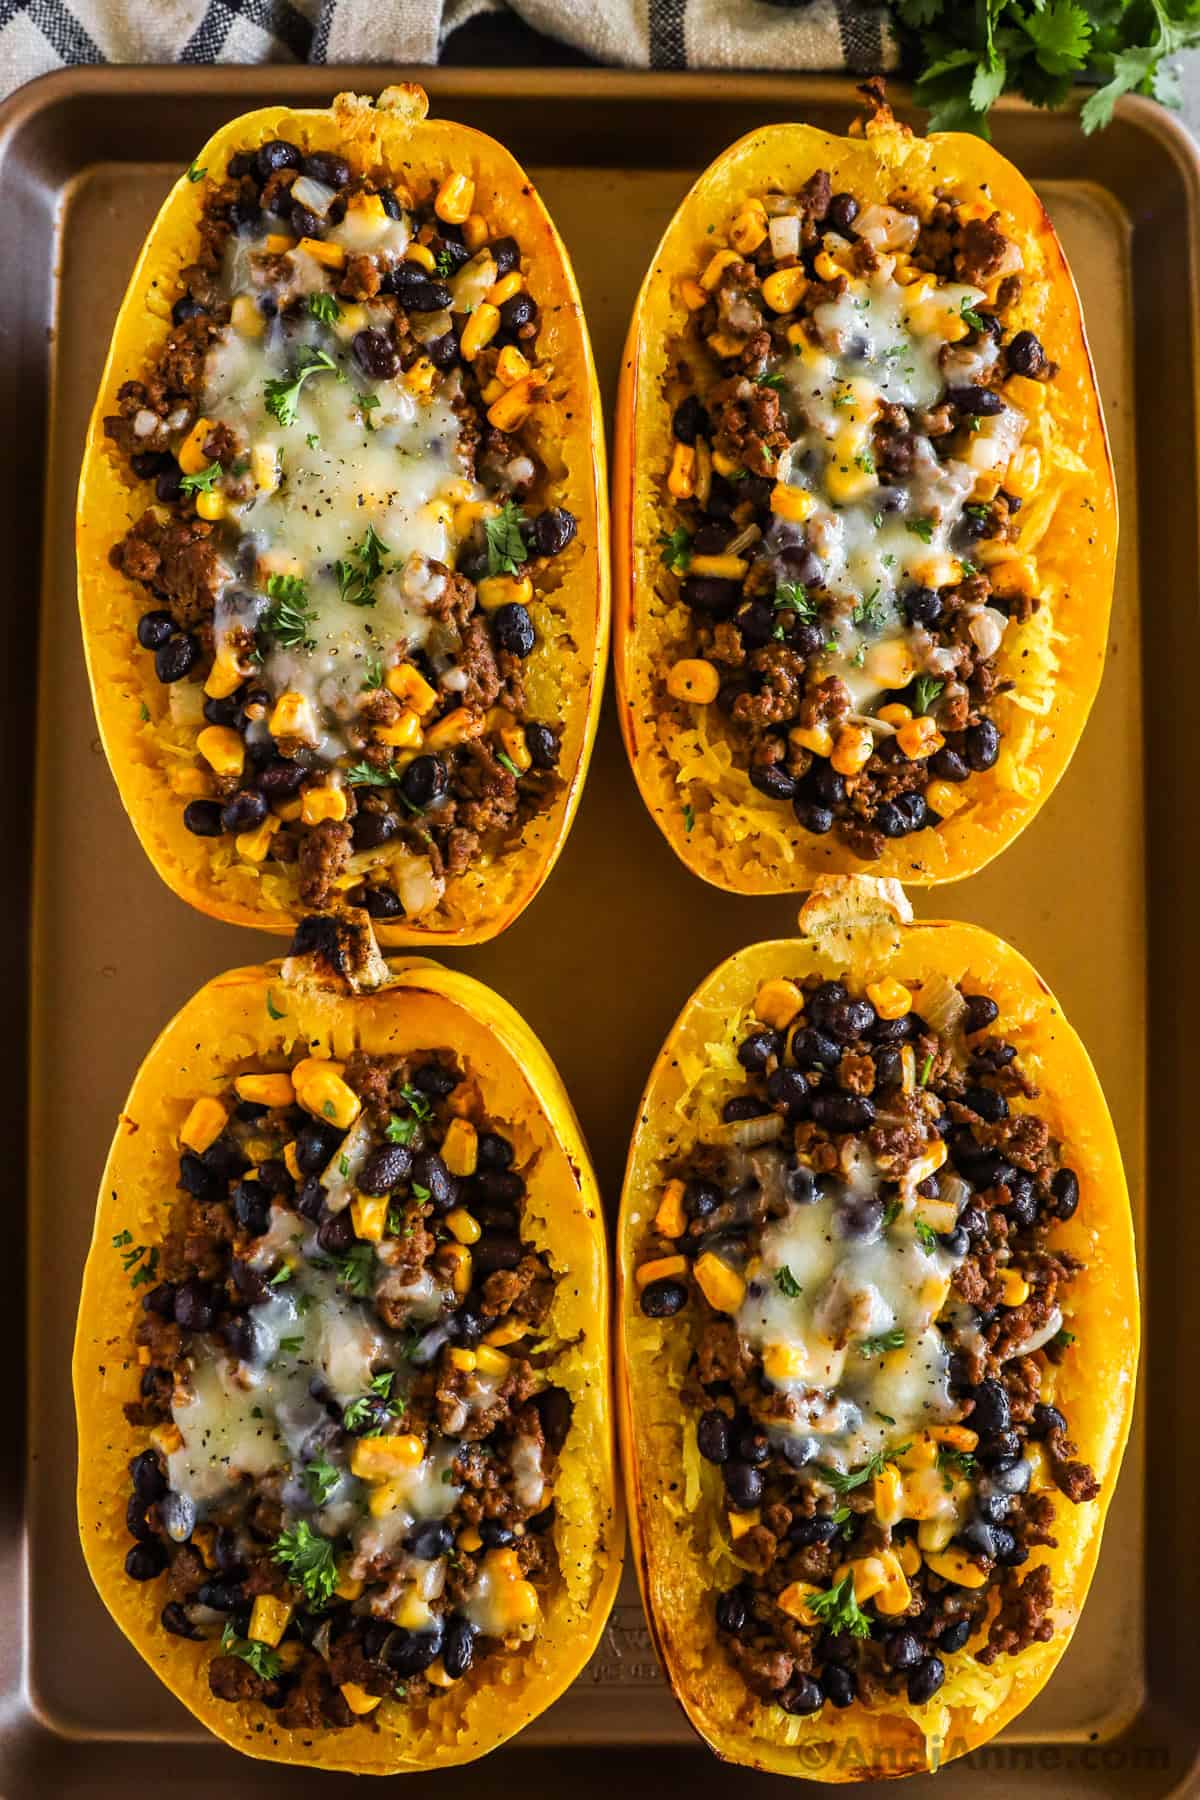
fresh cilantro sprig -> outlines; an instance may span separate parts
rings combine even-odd
[[[338,1281],[358,1297],[366,1297],[370,1294],[374,1275],[375,1251],[370,1243],[359,1243],[354,1245],[344,1257],[337,1259],[336,1266]]]
[[[920,676],[913,683],[914,705],[913,711],[918,714],[926,714],[935,700],[939,697],[945,686],[944,681],[936,677]]]
[[[835,1585],[824,1592],[810,1597],[806,1604],[814,1617],[831,1633],[847,1632],[854,1637],[867,1638],[871,1636],[871,1622],[858,1606],[854,1591],[854,1576],[851,1570]]]
[[[269,380],[264,386],[264,402],[266,409],[281,425],[290,426],[298,419],[300,394],[305,382],[317,374],[332,373],[343,379],[337,361],[325,351],[311,347],[303,347],[299,353],[290,375]]]
[[[313,1531],[307,1521],[299,1520],[295,1527],[282,1533],[276,1541],[272,1558],[285,1568],[290,1580],[301,1588],[310,1605],[318,1609],[327,1605],[332,1597],[338,1580],[333,1542]]]
[[[321,1452],[313,1461],[305,1465],[302,1471],[302,1480],[314,1504],[319,1507],[325,1505],[339,1480],[341,1471]]]
[[[214,460],[202,470],[186,474],[180,478],[179,487],[183,493],[212,492],[215,483],[222,473],[222,467],[219,461]]]
[[[133,1243],[132,1236],[127,1229],[112,1236],[112,1247],[120,1252],[123,1270],[130,1276],[130,1287],[136,1288],[156,1280],[159,1256],[158,1248]]]
[[[876,1451],[863,1465],[848,1471],[840,1471],[826,1465],[817,1465],[818,1472],[823,1480],[839,1495],[844,1495],[873,1480],[881,1474],[886,1461],[901,1456],[911,1447],[910,1442],[887,1450]]]
[[[529,554],[523,531],[526,522],[523,512],[512,500],[504,502],[498,514],[484,521],[484,526],[488,563],[488,575],[515,574],[528,559]]]
[[[307,635],[316,615],[310,603],[305,582],[301,576],[274,574],[268,577],[267,591],[271,604],[260,619],[258,630],[279,647],[313,649],[316,641]]]
[[[335,297],[330,292],[320,291],[311,293],[308,297],[308,310],[311,316],[321,323],[332,326],[337,323],[341,316],[341,309]]]
[[[277,1652],[267,1645],[257,1641],[239,1638],[231,1621],[226,1623],[221,1636],[220,1647],[223,1654],[236,1657],[248,1664],[255,1674],[266,1680],[274,1679],[281,1672],[282,1662]]]
[[[390,554],[389,547],[380,538],[369,523],[361,541],[349,551],[348,558],[335,561],[334,566],[341,598],[349,604],[359,607],[375,606],[374,586],[383,571],[383,559]]]
[[[858,1345],[859,1354],[866,1360],[871,1360],[896,1349],[902,1348],[906,1341],[905,1334],[902,1328],[897,1327],[876,1335],[862,1339]]]
[[[678,526],[669,532],[660,532],[658,537],[661,563],[671,572],[681,574],[686,572],[691,560],[691,535],[684,526]]]
[[[775,1273],[776,1286],[785,1297],[792,1298],[798,1298],[802,1291],[801,1286],[796,1280],[791,1270],[787,1265],[783,1265]]]

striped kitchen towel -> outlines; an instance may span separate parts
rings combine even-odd
[[[38,75],[67,64],[185,62],[436,63],[450,34],[479,15],[511,13],[532,29],[604,64],[649,68],[886,70],[898,66],[898,49],[886,6],[859,0],[491,0],[0,0],[0,95]]]

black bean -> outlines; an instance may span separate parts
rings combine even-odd
[[[780,1034],[771,1030],[761,1029],[754,1032],[742,1041],[737,1053],[741,1066],[750,1072],[763,1072],[772,1058],[778,1060],[783,1054],[783,1040]]]
[[[480,1279],[499,1269],[511,1270],[516,1268],[521,1260],[522,1248],[518,1236],[487,1232],[474,1247],[472,1253],[472,1266],[476,1278]]]
[[[321,218],[314,211],[295,200],[288,208],[287,216],[291,231],[298,238],[320,238],[324,227]]]
[[[560,554],[576,536],[577,522],[575,515],[565,508],[549,508],[540,513],[532,522],[528,533],[533,549],[538,555],[550,557]]]
[[[709,1180],[693,1179],[686,1182],[684,1193],[684,1212],[689,1219],[701,1219],[708,1216],[721,1205],[723,1198],[720,1188]]]
[[[701,1455],[712,1464],[723,1464],[728,1460],[730,1449],[730,1424],[726,1414],[716,1407],[702,1413],[697,1425],[697,1442]]]
[[[970,767],[977,772],[983,772],[993,767],[998,759],[1000,742],[1000,733],[992,721],[985,719],[968,729],[965,735],[965,755]]]
[[[262,209],[255,200],[245,197],[240,197],[233,201],[228,210],[228,218],[235,232],[239,235],[243,235],[253,230],[257,230],[262,223]]]
[[[174,1307],[175,1322],[185,1330],[200,1332],[211,1330],[217,1315],[217,1300],[211,1284],[193,1276],[181,1284],[176,1291]]]
[[[156,477],[159,473],[173,465],[174,460],[168,453],[150,451],[131,454],[130,465],[134,474],[140,479],[147,480]],[[152,649],[152,644],[143,646]]]
[[[551,1501],[549,1505],[525,1521],[526,1531],[541,1535],[549,1531],[553,1525],[557,1516],[555,1502]]]
[[[768,1078],[766,1085],[767,1097],[773,1107],[785,1109],[790,1118],[797,1119],[808,1116],[811,1093],[806,1077],[799,1068],[777,1068]]]
[[[387,1144],[374,1149],[365,1160],[356,1177],[356,1185],[362,1193],[372,1196],[381,1196],[390,1193],[410,1179],[413,1167],[413,1151],[403,1144]]]
[[[294,1190],[293,1179],[284,1162],[277,1158],[266,1158],[258,1164],[257,1179],[269,1194],[282,1197],[288,1197]]]
[[[168,465],[163,468],[155,479],[155,492],[157,499],[164,503],[168,504],[176,500],[181,492],[182,471],[174,459],[170,459]]]
[[[457,1178],[450,1174],[441,1156],[433,1150],[420,1151],[413,1159],[412,1170],[412,1184],[427,1191],[430,1203],[440,1212],[449,1211],[459,1198],[459,1184]]]
[[[722,1110],[722,1120],[727,1123],[739,1122],[763,1116],[769,1109],[765,1104],[751,1095],[733,1097],[724,1103]]]
[[[791,1161],[788,1166],[785,1177],[785,1185],[788,1194],[795,1204],[806,1206],[815,1203],[820,1197],[813,1171],[797,1161]]]
[[[735,623],[746,647],[752,649],[763,647],[772,641],[775,627],[775,617],[773,609],[764,601],[754,600],[740,607],[736,615]]]
[[[798,795],[792,805],[798,823],[806,830],[815,835],[825,835],[833,828],[834,816],[832,811],[824,807],[813,804],[802,797]]]
[[[672,431],[675,438],[686,445],[693,446],[698,436],[707,435],[709,428],[709,413],[695,393],[688,395],[676,408],[672,417]]]
[[[988,1491],[1010,1496],[1024,1494],[1029,1488],[1032,1472],[1030,1463],[1020,1456],[1001,1460],[990,1468],[986,1480]]]
[[[318,1228],[317,1241],[319,1248],[328,1255],[341,1256],[348,1253],[355,1241],[355,1233],[350,1208],[325,1218]]]
[[[536,303],[528,293],[518,292],[503,302],[500,307],[500,322],[502,331],[512,334],[520,332],[536,320],[538,311]]]
[[[228,1134],[222,1134],[204,1151],[202,1159],[206,1167],[226,1182],[231,1181],[249,1166],[248,1159],[235,1141]]]
[[[965,415],[976,417],[996,416],[1005,411],[1006,407],[1002,395],[992,389],[973,384],[946,388],[944,399],[952,406]]]
[[[857,1690],[856,1678],[852,1670],[836,1664],[828,1664],[822,1670],[821,1681],[827,1698],[831,1704],[840,1709],[850,1706],[856,1698]]]
[[[485,1548],[503,1548],[512,1543],[514,1536],[512,1529],[496,1519],[486,1518],[480,1521],[477,1528]]]
[[[1039,1402],[1034,1406],[1028,1430],[1030,1435],[1036,1438],[1043,1437],[1051,1432],[1065,1433],[1067,1429],[1067,1421],[1065,1415],[1058,1409],[1050,1404]]]
[[[716,620],[732,617],[741,599],[741,586],[739,582],[711,577],[689,577],[682,583],[681,596],[685,605],[702,616]]]
[[[491,615],[492,637],[498,648],[523,659],[531,653],[534,647],[536,636],[532,619],[526,607],[515,601],[500,606]]]
[[[924,1705],[941,1687],[945,1678],[944,1665],[937,1656],[927,1656],[915,1666],[909,1676],[906,1686],[909,1703],[914,1706]]]
[[[910,792],[879,805],[873,816],[873,824],[889,838],[899,838],[925,828],[929,824],[928,807],[924,796],[916,792]]]
[[[964,1090],[961,1102],[989,1123],[995,1123],[1007,1118],[1009,1109],[1006,1099],[996,1090],[977,1086],[970,1086]]]
[[[836,1535],[838,1527],[834,1520],[826,1515],[815,1514],[808,1516],[801,1515],[793,1520],[788,1533],[790,1542],[802,1548],[830,1543]]]
[[[937,626],[943,616],[944,604],[936,589],[920,586],[907,591],[902,597],[901,603],[909,623],[931,629]]]
[[[147,1522],[146,1515],[147,1502],[135,1493],[128,1498],[126,1513],[126,1528],[130,1535],[142,1542],[149,1542],[155,1539],[156,1533]]]
[[[345,158],[330,152],[316,151],[308,154],[303,161],[303,173],[311,179],[336,190],[348,186],[352,175],[350,164]]]
[[[476,1154],[478,1170],[506,1170],[511,1166],[515,1152],[510,1141],[496,1133],[487,1131],[478,1133]]]
[[[996,1552],[996,1526],[982,1517],[977,1516],[969,1520],[956,1535],[963,1548],[973,1555],[990,1559],[994,1559]]]
[[[1021,1441],[1017,1433],[1011,1430],[997,1430],[980,1434],[975,1454],[979,1462],[987,1464],[996,1463],[1017,1457],[1021,1452]]]
[[[969,766],[959,752],[945,745],[930,760],[930,771],[936,778],[956,783],[968,780],[970,772]]]
[[[688,1289],[680,1282],[667,1277],[649,1283],[641,1290],[640,1305],[643,1315],[653,1318],[664,1318],[674,1316],[687,1305]]]
[[[1028,1560],[1030,1552],[1028,1548],[1019,1542],[1010,1531],[996,1532],[996,1560],[1004,1566],[1013,1567],[1022,1565]]]
[[[441,1653],[444,1633],[441,1622],[438,1618],[431,1628],[423,1632],[397,1631],[388,1640],[386,1658],[388,1665],[399,1675],[416,1675],[429,1668]]]
[[[268,763],[258,771],[255,779],[257,787],[269,800],[284,799],[294,796],[303,784],[310,771],[301,763],[288,759],[277,759]]]
[[[387,811],[373,810],[359,810],[353,822],[353,837],[355,850],[370,850],[380,847],[394,837],[400,829],[400,822],[396,814]]]
[[[538,1416],[546,1443],[553,1454],[561,1452],[567,1440],[573,1415],[573,1404],[568,1393],[561,1387],[551,1386],[542,1390],[534,1399],[533,1404]]]
[[[781,764],[756,764],[751,767],[749,772],[751,785],[770,798],[781,801],[788,801],[794,797],[796,790],[796,781]]]
[[[342,1138],[342,1134],[317,1120],[307,1120],[300,1126],[295,1139],[295,1155],[297,1164],[303,1174],[319,1174],[325,1169]]]
[[[144,1504],[148,1504],[161,1498],[167,1491],[167,1480],[158,1454],[153,1450],[145,1450],[129,1462],[129,1471],[136,1494]]]
[[[815,1094],[811,1101],[811,1116],[814,1122],[827,1128],[843,1132],[858,1131],[873,1123],[875,1118],[875,1106],[868,1097],[849,1094]]]
[[[181,632],[156,648],[154,657],[156,677],[163,684],[170,684],[186,677],[195,666],[200,657],[200,647],[197,639],[191,633]]]
[[[251,1236],[260,1236],[268,1230],[270,1223],[271,1201],[267,1189],[256,1180],[244,1180],[238,1182],[234,1190],[234,1212],[240,1226]]]
[[[824,1010],[819,1022],[821,1029],[846,1046],[872,1033],[877,1016],[871,1003],[864,999],[848,999]]]
[[[810,1676],[801,1674],[795,1677],[792,1684],[780,1698],[779,1703],[787,1714],[806,1717],[819,1711],[824,1702],[825,1694],[819,1682]]]
[[[1076,1212],[1079,1202],[1079,1186],[1078,1177],[1072,1169],[1064,1166],[1057,1171],[1051,1183],[1051,1188],[1054,1198],[1054,1213],[1057,1218],[1064,1221],[1069,1220]]]
[[[167,1602],[160,1615],[160,1624],[167,1633],[183,1638],[197,1640],[203,1636],[202,1632],[191,1623],[184,1608],[179,1602]]]
[[[201,1200],[213,1200],[223,1198],[220,1182],[200,1158],[190,1152],[185,1152],[180,1156],[179,1169],[179,1185],[195,1198]]]
[[[379,919],[388,919],[404,916],[403,904],[394,889],[383,883],[375,883],[364,890],[362,904],[369,916]]]
[[[434,1519],[418,1523],[404,1539],[404,1547],[420,1560],[431,1561],[449,1555],[454,1546],[454,1534],[452,1528],[443,1521]]]
[[[126,1554],[124,1565],[127,1576],[136,1581],[143,1582],[157,1578],[167,1567],[167,1551],[158,1539],[152,1541],[135,1543]]]
[[[971,1620],[964,1618],[956,1621],[943,1632],[939,1640],[939,1650],[943,1653],[953,1653],[963,1649],[971,1634]]]
[[[444,795],[448,786],[448,775],[444,764],[437,755],[428,754],[417,757],[405,767],[400,782],[401,792],[409,804],[419,809],[429,806]]]
[[[999,1013],[999,1007],[991,997],[981,994],[963,994],[967,1009],[963,1024],[963,1031],[968,1034],[979,1032],[994,1023]]]
[[[716,1622],[719,1630],[735,1636],[745,1628],[749,1610],[748,1599],[745,1589],[739,1585],[719,1594],[716,1604]]]
[[[974,1405],[970,1418],[971,1428],[980,1432],[1007,1431],[1011,1424],[1011,1408],[1007,1391],[999,1380],[987,1379],[972,1390]]]
[[[137,625],[137,639],[142,648],[149,650],[157,650],[165,645],[177,629],[174,620],[169,612],[161,610],[152,610],[142,615]]]
[[[884,1044],[874,1054],[873,1058],[875,1070],[875,1089],[891,1091],[903,1084],[903,1061],[900,1049],[896,1045]]]
[[[243,789],[230,796],[221,807],[220,818],[221,832],[226,833],[240,833],[252,831],[264,822],[268,812],[268,802],[262,794],[253,790]]]
[[[816,1068],[832,1069],[837,1067],[843,1054],[842,1046],[823,1031],[809,1025],[794,1033],[791,1043],[791,1054],[798,1067],[809,1069]]]
[[[550,770],[557,766],[560,750],[559,742],[553,730],[543,724],[532,723],[525,726],[525,742],[530,755],[533,767],[542,770]]]
[[[498,279],[519,267],[520,263],[520,249],[516,239],[510,236],[505,236],[491,242],[488,248],[496,267]]]
[[[1036,378],[1044,370],[1047,360],[1043,347],[1034,333],[1028,330],[1021,330],[1014,335],[1007,347],[1007,360],[1010,370],[1025,377]]]
[[[722,1472],[726,1491],[733,1504],[738,1510],[747,1511],[757,1506],[762,1498],[763,1478],[758,1469],[739,1460],[730,1460],[723,1465]]]
[[[361,370],[370,378],[384,380],[394,376],[401,365],[399,355],[389,333],[381,329],[363,329],[356,333],[352,341],[353,355]]]
[[[885,1640],[885,1657],[890,1668],[900,1671],[912,1669],[921,1661],[924,1653],[921,1641],[912,1631],[901,1629],[894,1632]]]
[[[451,1338],[448,1322],[439,1322],[422,1333],[408,1353],[408,1358],[415,1367],[427,1367],[433,1363]]]
[[[295,144],[283,139],[273,139],[262,144],[256,152],[255,161],[260,179],[265,182],[271,174],[285,168],[301,168],[304,160],[301,152]]]
[[[770,1445],[766,1434],[753,1426],[747,1426],[742,1429],[737,1437],[736,1450],[738,1458],[754,1467],[760,1467],[768,1459],[770,1452]]]
[[[434,1061],[423,1065],[415,1071],[411,1084],[422,1093],[436,1099],[445,1099],[459,1083],[460,1077],[454,1069],[441,1062]]]
[[[393,293],[403,308],[420,312],[433,312],[449,309],[452,297],[449,289],[444,283],[429,278],[416,264],[402,263],[383,277],[383,291]]]
[[[472,1664],[474,1649],[474,1630],[468,1620],[457,1615],[452,1617],[445,1631],[442,1658],[446,1674],[452,1679],[458,1679],[468,1671]]]
[[[425,351],[436,368],[443,369],[451,368],[458,360],[460,351],[460,339],[458,331],[454,327],[425,344]]]
[[[859,203],[855,196],[846,191],[832,195],[826,217],[826,222],[832,230],[845,237],[852,235],[853,226],[859,211]]]

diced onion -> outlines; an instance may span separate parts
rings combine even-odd
[[[1015,1345],[1007,1352],[1004,1360],[1017,1355],[1026,1356],[1032,1354],[1053,1339],[1062,1327],[1062,1314],[1060,1309],[1055,1308],[1044,1325],[1029,1338]]]
[[[355,1179],[370,1149],[372,1139],[369,1125],[360,1117],[352,1127],[331,1159],[321,1177],[326,1206],[331,1213],[341,1212],[353,1200]]]
[[[489,289],[496,284],[498,277],[496,262],[490,250],[483,249],[462,267],[449,284],[454,310],[461,312],[471,312],[484,300]]]
[[[855,228],[857,235],[877,250],[907,250],[915,241],[919,231],[919,221],[915,216],[885,205],[869,205],[856,217]]]
[[[930,975],[922,986],[919,999],[919,1013],[938,1036],[952,1034],[967,1010],[965,1001],[955,985],[941,972]]]
[[[133,423],[134,435],[139,438],[144,438],[153,434],[159,426],[160,421],[157,415],[147,408],[141,408],[135,415]]]
[[[736,1122],[729,1130],[729,1140],[739,1148],[752,1148],[774,1141],[782,1135],[785,1121],[781,1115],[772,1113],[747,1120]]]
[[[301,175],[295,182],[290,191],[291,197],[321,219],[325,217],[334,198],[334,190],[310,177]]]
[[[1007,621],[1004,615],[994,608],[984,607],[970,620],[968,628],[971,637],[981,655],[986,658],[993,657],[1000,647]]]
[[[971,1190],[968,1184],[957,1174],[938,1173],[940,1198],[955,1207],[956,1214],[962,1211],[970,1199]]]
[[[204,722],[203,709],[205,698],[203,687],[199,683],[177,682],[171,685],[169,695],[169,710],[172,722],[181,727],[200,729]]]
[[[732,540],[726,545],[722,554],[729,555],[737,555],[751,544],[759,540],[762,535],[760,527],[754,524],[749,524]]]
[[[769,226],[769,239],[773,256],[778,260],[799,255],[800,237],[800,221],[798,215],[790,214],[771,219]]]

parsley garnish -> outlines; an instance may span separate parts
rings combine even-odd
[[[455,273],[456,267],[455,259],[450,251],[444,249],[436,253],[434,260],[436,274],[444,278],[451,276]]]
[[[361,1243],[353,1246],[346,1256],[335,1260],[335,1265],[339,1282],[348,1287],[352,1293],[359,1297],[366,1297],[370,1294],[374,1273],[375,1250],[370,1243]]]
[[[812,1614],[831,1633],[849,1632],[853,1637],[868,1638],[871,1634],[871,1622],[860,1609],[855,1597],[853,1571],[848,1571],[841,1581],[823,1593],[811,1597],[807,1603]]]
[[[960,307],[960,316],[965,323],[974,330],[983,331],[987,329],[986,323],[979,313],[975,310],[965,296]]]
[[[523,511],[510,500],[505,502],[497,515],[484,521],[488,563],[488,575],[515,574],[528,559],[528,551],[523,534],[525,519]]]
[[[412,1182],[410,1188],[411,1195],[417,1200],[422,1203],[428,1202],[431,1198],[431,1190],[428,1188],[416,1182]]]
[[[927,1084],[932,1068],[934,1060],[934,1056],[931,1051],[925,1058],[917,1078],[917,1085],[923,1087]]]
[[[804,585],[797,582],[782,583],[776,587],[773,603],[774,610],[778,611],[785,610],[793,612],[803,619],[811,620],[816,617],[816,604],[810,598]]]
[[[933,1229],[927,1222],[917,1219],[914,1223],[914,1232],[919,1243],[925,1254],[930,1255],[934,1254],[937,1248],[937,1235]]]
[[[281,1672],[282,1664],[278,1653],[269,1646],[258,1641],[239,1638],[231,1621],[225,1624],[219,1646],[223,1654],[236,1657],[248,1664],[257,1675],[266,1680],[274,1679]]]
[[[189,166],[186,172],[186,177],[189,183],[197,183],[203,179],[207,173],[207,167],[199,165],[193,161]]]
[[[881,1230],[886,1231],[895,1221],[901,1210],[901,1201],[894,1197],[886,1205],[881,1223]]]
[[[386,1400],[390,1398],[394,1377],[394,1371],[386,1370],[372,1377],[368,1385],[373,1393],[380,1398]]]
[[[422,1092],[409,1083],[404,1083],[399,1090],[400,1095],[416,1118],[420,1120],[428,1119],[432,1112],[432,1104],[428,1097]]]
[[[931,542],[933,530],[933,521],[926,517],[905,520],[906,529],[927,545]]]
[[[371,393],[359,392],[357,397],[361,410],[369,415],[375,409],[379,406],[380,402],[378,395]]]
[[[305,1466],[302,1472],[303,1483],[316,1506],[323,1506],[336,1486],[340,1478],[340,1471],[326,1457],[322,1451],[316,1459]]]
[[[932,704],[941,695],[945,684],[942,679],[928,676],[919,676],[913,684],[914,700],[914,711],[919,714],[927,713]]]
[[[326,292],[313,292],[308,295],[308,310],[311,316],[320,322],[332,326],[341,318],[341,309],[333,294]]]
[[[357,607],[366,607],[375,605],[373,587],[383,570],[383,558],[390,553],[389,547],[379,538],[372,525],[368,525],[364,538],[349,553],[351,560],[337,560],[334,565],[339,587],[340,598]]]
[[[222,473],[221,463],[215,460],[202,470],[182,476],[179,484],[181,492],[212,492],[215,481]]]
[[[886,602],[881,598],[881,589],[877,586],[871,593],[856,604],[852,614],[852,624],[871,630],[878,630],[882,625],[886,612]]]
[[[285,1284],[292,1278],[294,1271],[290,1265],[284,1263],[270,1279],[268,1285],[273,1286],[280,1286]]]
[[[903,1347],[905,1340],[904,1330],[897,1327],[883,1333],[861,1340],[858,1346],[859,1353],[864,1359],[869,1360],[893,1350]]]
[[[875,473],[875,463],[871,452],[864,451],[855,456],[854,460],[855,466],[864,473],[871,474]]]
[[[363,690],[369,691],[378,689],[384,685],[384,672],[382,658],[369,656],[366,659],[366,671],[362,685]]]
[[[333,1542],[312,1530],[307,1521],[300,1520],[293,1529],[284,1532],[276,1541],[273,1553],[274,1560],[285,1568],[290,1579],[302,1589],[309,1604],[315,1608],[325,1607],[332,1597],[338,1581]]]
[[[111,1245],[121,1253],[122,1268],[130,1277],[130,1285],[134,1288],[147,1284],[156,1278],[159,1254],[158,1248],[133,1243],[131,1234],[126,1230],[113,1236]]]
[[[419,1128],[416,1118],[401,1118],[393,1114],[385,1130],[385,1136],[389,1142],[406,1146],[411,1145]]]
[[[381,1416],[395,1416],[403,1409],[404,1403],[401,1398],[392,1395],[393,1371],[386,1371],[370,1380],[369,1387],[370,1391],[350,1402],[343,1412],[343,1424],[347,1429],[356,1430],[374,1418]]]
[[[279,1340],[279,1348],[281,1352],[292,1354],[301,1348],[304,1340],[302,1336],[288,1336]]]
[[[663,565],[675,573],[684,573],[688,567],[691,559],[691,535],[682,525],[669,532],[660,532],[658,538],[660,549],[660,559]]]
[[[789,1267],[785,1264],[775,1272],[775,1281],[778,1288],[787,1298],[798,1298],[802,1291]]]
[[[683,817],[685,832],[690,835],[694,827],[695,821],[695,817],[694,808],[689,804],[685,804],[683,808]]]
[[[306,444],[311,450],[319,447],[320,441],[319,434],[314,432],[306,433]]]
[[[311,607],[304,578],[294,575],[273,574],[268,577],[267,591],[271,604],[259,622],[259,630],[282,648],[315,648],[315,641],[306,634],[316,615]]]
[[[139,712],[142,722],[149,722],[151,718],[151,714],[149,708],[143,700],[140,704]]]
[[[785,378],[781,372],[777,372],[762,374],[755,378],[757,385],[778,390],[785,386]]]
[[[349,767],[346,771],[346,780],[352,786],[387,786],[395,784],[400,778],[398,770],[390,763],[381,768],[377,768],[364,762]]]
[[[496,752],[496,761],[519,782],[520,772],[506,752]]]
[[[273,379],[267,382],[264,389],[265,409],[285,427],[297,422],[300,393],[306,379],[323,372],[340,373],[336,361],[325,351],[305,346],[300,352],[290,376]]]
[[[276,1009],[271,991],[268,989],[266,997],[266,1009],[270,1018],[276,1020],[283,1019],[286,1015],[286,1009]]]
[[[947,1478],[946,1483],[948,1489],[951,1484],[951,1478],[956,1474],[969,1478],[975,1471],[976,1459],[970,1452],[952,1448],[940,1448],[937,1457],[937,1466]]]
[[[839,1471],[825,1465],[817,1465],[818,1473],[840,1496],[854,1490],[879,1476],[886,1461],[901,1456],[911,1447],[909,1442],[889,1450],[879,1450],[870,1457],[867,1462],[856,1469],[846,1472]]]

